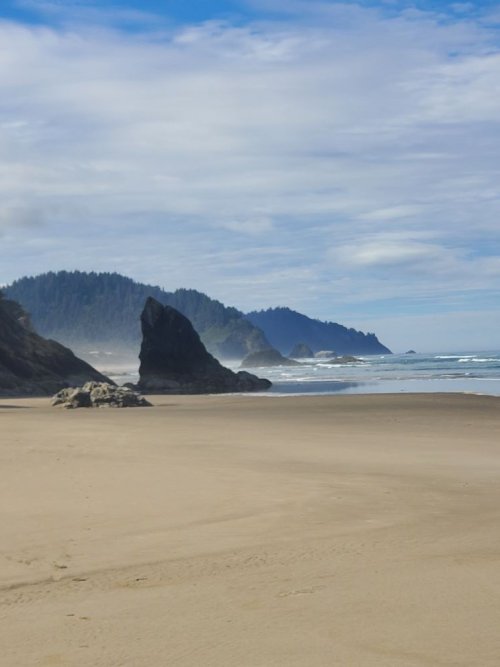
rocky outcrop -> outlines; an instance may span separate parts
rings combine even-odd
[[[281,366],[297,366],[302,365],[298,362],[280,355],[282,354],[273,348],[268,349],[252,353],[246,356],[241,363],[241,368],[247,368]]]
[[[164,305],[150,297],[146,302],[141,318],[143,339],[140,354],[140,379],[138,385],[139,390],[146,393],[188,394],[247,392],[265,390],[272,386],[270,382],[245,372],[235,373],[224,367],[208,352],[188,319],[172,307]]]
[[[326,359],[320,362],[321,363],[329,365],[341,365],[353,363],[365,363],[364,360],[348,355],[344,355],[346,356],[341,356],[335,357],[331,359]]]
[[[46,340],[34,332],[30,325],[28,316],[19,305],[0,296],[0,395],[18,396],[29,395],[50,395],[68,386],[82,384],[90,380],[112,382],[88,364],[75,356],[69,349],[52,340]]]
[[[297,343],[290,352],[288,356],[293,359],[310,358],[314,357],[314,354],[312,350],[307,344],[303,343]]]
[[[145,398],[135,391],[128,387],[118,387],[105,382],[89,382],[80,387],[72,387],[63,389],[54,396],[52,400],[52,405],[63,407],[68,409],[85,408],[99,408],[106,407],[117,408],[140,407],[148,407],[152,405]]]

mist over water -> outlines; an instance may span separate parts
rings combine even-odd
[[[332,364],[314,359],[302,359],[300,367],[265,367],[248,369],[256,375],[270,379],[274,385],[266,395],[331,394],[346,394],[447,392],[472,393],[500,396],[500,351],[486,352],[466,352],[462,354],[450,354],[446,353],[430,354],[383,355],[359,357],[360,363]],[[112,353],[105,358],[100,358],[99,369],[119,384],[138,381],[138,360],[132,358],[115,363]],[[240,361],[227,362],[223,364],[235,371],[239,370]]]

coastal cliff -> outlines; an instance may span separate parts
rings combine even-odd
[[[0,294],[0,395],[50,395],[68,386],[82,384],[89,381],[112,382],[84,361],[75,356],[71,350],[54,341],[44,339],[33,330],[27,313],[15,302],[5,299]]]
[[[263,331],[270,344],[284,354],[288,354],[299,340],[314,352],[321,350],[334,350],[338,354],[391,354],[390,350],[380,342],[374,333],[364,333],[334,322],[323,322],[287,308],[280,307],[261,311],[254,311],[246,315],[248,320]]]

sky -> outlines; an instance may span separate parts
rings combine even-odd
[[[314,317],[373,332],[394,351],[492,350],[500,347],[500,1],[464,2],[389,0],[346,2],[319,0],[113,0],[0,0],[0,285],[22,276],[62,269],[113,271],[171,290],[190,286],[245,311],[286,305]]]

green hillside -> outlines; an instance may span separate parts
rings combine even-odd
[[[281,307],[247,314],[247,318],[264,332],[269,342],[283,354],[288,355],[297,344],[302,343],[310,347],[314,353],[323,350],[332,350],[339,354],[383,354],[390,353],[389,349],[382,344],[373,333],[364,333],[333,322],[323,322],[306,316],[290,309]]]
[[[5,289],[6,296],[17,301],[29,312],[33,325],[41,335],[54,339],[80,352],[104,348],[120,353],[138,355],[141,338],[139,317],[147,297],[151,296],[161,302],[177,309],[190,320],[211,353],[220,358],[241,358],[250,352],[269,347],[269,343],[261,331],[244,318],[243,314],[235,308],[228,307],[196,290],[180,289],[174,292],[167,292],[159,287],[140,283],[116,273],[93,273],[59,271],[19,279]]]

